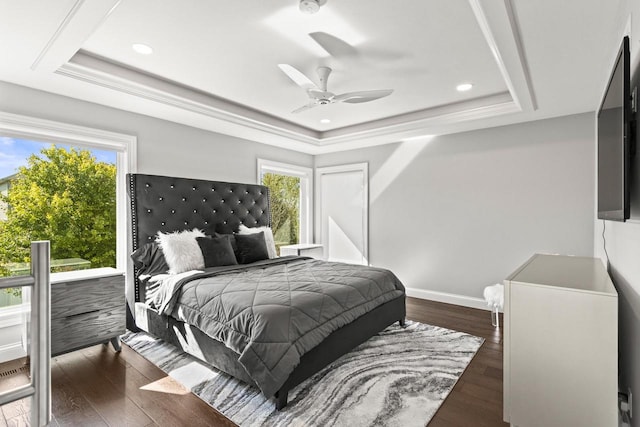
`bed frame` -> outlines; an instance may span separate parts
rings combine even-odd
[[[157,231],[168,232],[197,228],[210,232],[231,233],[241,224],[251,227],[271,225],[269,197],[269,190],[266,186],[150,175],[128,174],[128,192],[130,197],[132,242],[133,250],[154,240]],[[127,328],[133,330],[143,330],[174,345],[188,353],[249,384],[256,385],[237,360],[239,355],[193,326],[169,317],[163,317],[144,303],[143,290],[136,273],[132,289],[127,289]],[[320,344],[302,356],[299,364],[274,396],[277,410],[286,407],[289,390],[396,321],[403,325],[406,312],[404,295],[382,305],[332,333]]]

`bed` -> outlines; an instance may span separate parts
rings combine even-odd
[[[132,288],[127,289],[128,329],[143,330],[176,346],[235,378],[257,387],[268,397],[274,397],[277,410],[286,407],[289,390],[396,321],[405,324],[405,288],[390,271],[371,267],[332,263],[301,257],[283,257],[236,265],[207,268],[161,281],[164,292],[156,305],[148,296],[150,280],[140,280],[137,270]],[[128,177],[133,252],[152,246],[158,232],[167,233],[196,229],[211,235],[232,235],[241,226],[250,228],[271,226],[269,190],[266,186],[130,173]],[[243,293],[251,297],[243,299],[237,296]]]

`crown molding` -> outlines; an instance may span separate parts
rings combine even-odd
[[[70,9],[56,30],[48,41],[43,49],[39,54],[31,66],[31,70],[36,70],[44,57],[51,49],[65,29],[68,27],[72,19],[78,11],[84,2],[84,0],[77,0],[74,4]]]
[[[33,62],[30,67],[31,71],[53,72],[70,59],[81,47],[86,40],[109,16],[120,4],[122,0],[92,0],[88,2],[84,0],[76,0],[68,10],[56,29],[47,41]]]
[[[357,139],[381,136],[401,132],[406,132],[433,126],[454,124],[462,121],[482,119],[520,111],[508,92],[496,94],[461,102],[430,108],[366,123],[328,131],[322,133],[323,146]]]
[[[532,111],[538,109],[532,86],[530,73],[522,45],[522,42],[516,16],[511,0],[469,0],[469,4],[474,14],[478,24],[492,53],[509,91],[515,103],[521,111]]]
[[[80,50],[70,61],[58,69],[55,73],[88,83],[174,107],[233,123],[240,124],[247,127],[264,131],[314,145],[319,144],[319,133],[267,114],[198,90],[117,64],[89,54]]]

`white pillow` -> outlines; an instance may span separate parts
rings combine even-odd
[[[268,254],[270,259],[276,258],[277,255],[273,233],[271,228],[265,226],[248,228],[244,224],[240,224],[238,234],[244,235],[257,233],[264,232],[265,243],[266,243]]]
[[[182,273],[191,270],[203,269],[205,267],[204,258],[196,239],[198,237],[205,237],[205,233],[195,228],[191,231],[186,230],[167,234],[158,231],[156,240],[159,244],[169,267],[169,274],[175,274]]]

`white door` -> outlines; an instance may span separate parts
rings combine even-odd
[[[318,205],[317,215],[318,221],[317,235],[324,248],[324,258],[330,261],[335,261],[368,265],[368,169],[366,163],[355,164],[321,168],[316,169]]]

